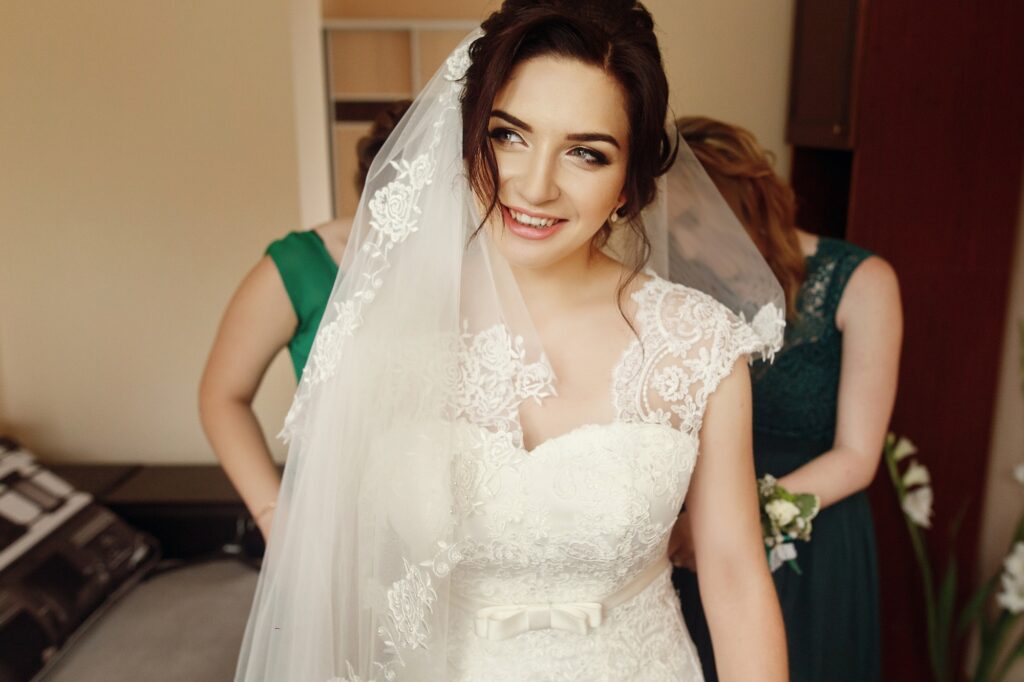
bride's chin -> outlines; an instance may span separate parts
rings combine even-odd
[[[565,261],[569,261],[581,249],[589,249],[589,244],[578,245],[560,240],[544,241],[540,242],[522,239],[506,231],[492,236],[497,251],[512,268],[527,271],[537,271],[555,268]]]

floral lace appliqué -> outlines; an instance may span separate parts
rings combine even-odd
[[[406,573],[405,577],[395,582],[387,593],[387,600],[390,624],[379,627],[379,632],[389,650],[397,655],[401,648],[413,649],[425,647],[429,634],[428,616],[437,597],[429,575],[423,567],[413,565],[404,559]]]
[[[671,425],[694,437],[698,436],[708,398],[741,355],[755,353],[765,348],[765,339],[774,334],[781,339],[782,327],[772,305],[763,307],[752,324],[735,315],[711,297],[698,291],[659,279],[653,279],[633,296],[638,305],[636,320],[640,337],[631,347],[615,372],[613,398],[619,420]]]

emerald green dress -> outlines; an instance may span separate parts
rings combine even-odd
[[[800,576],[785,564],[773,574],[785,621],[791,681],[800,682],[870,682],[880,680],[880,632],[876,548],[872,516],[866,492],[858,492],[821,511],[813,523],[812,541],[796,543]],[[755,468],[759,477],[769,473],[780,478],[833,447],[843,337],[835,325],[835,314],[847,282],[856,267],[872,254],[844,241],[821,238],[816,253],[806,259],[807,275],[797,299],[798,318],[787,326],[783,348],[771,365],[759,362],[752,367]],[[700,603],[696,575],[684,569],[676,569],[674,576],[687,625],[700,653],[707,680],[717,680],[709,633]]]
[[[338,267],[319,235],[314,230],[293,232],[271,244],[265,252],[276,265],[299,322],[288,345],[296,377],[300,378],[338,273]]]

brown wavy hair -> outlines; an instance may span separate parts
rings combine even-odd
[[[784,289],[788,319],[796,316],[796,301],[799,290],[806,277],[805,257],[801,248],[795,225],[796,200],[793,190],[774,172],[774,156],[760,146],[752,133],[740,127],[705,117],[683,117],[676,120],[676,127],[749,234]]]
[[[463,153],[470,184],[486,208],[484,221],[497,206],[499,186],[498,168],[487,130],[494,99],[517,65],[535,57],[550,56],[571,59],[600,68],[619,83],[625,95],[630,134],[626,178],[623,191],[627,201],[618,212],[626,226],[636,234],[641,248],[634,255],[633,272],[620,291],[640,272],[650,255],[650,243],[640,218],[641,210],[656,197],[656,178],[671,168],[676,149],[664,126],[668,105],[668,86],[651,15],[641,3],[634,0],[508,0],[481,25],[484,34],[469,46],[470,65],[465,76],[465,85],[460,104],[463,122]],[[596,236],[592,246],[599,249],[610,236],[611,227],[606,223]]]

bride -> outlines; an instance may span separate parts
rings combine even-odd
[[[337,282],[285,427],[291,446],[270,541],[235,679],[282,682],[648,680],[701,680],[700,664],[683,623],[667,560],[675,520],[685,498],[702,579],[701,588],[722,680],[786,680],[786,649],[779,610],[761,542],[751,449],[749,357],[770,354],[781,343],[782,290],[689,151],[666,134],[667,86],[650,15],[640,3],[624,0],[508,0],[451,57],[422,93],[373,163]]]

